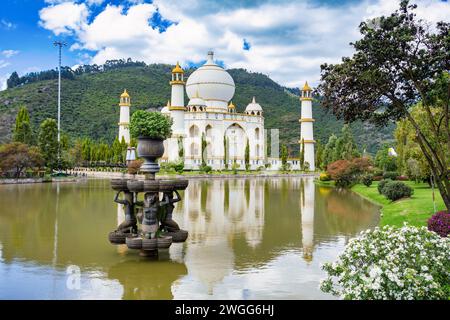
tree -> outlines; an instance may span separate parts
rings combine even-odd
[[[337,136],[333,134],[332,134],[329,138],[324,150],[324,154],[323,157],[324,158],[323,163],[324,167],[333,162],[334,162],[333,158],[334,152],[335,146],[336,148]]]
[[[228,139],[225,135],[223,139],[224,149],[224,159],[225,169],[228,169],[228,161],[229,163],[228,154]]]
[[[407,119],[414,128],[419,146],[429,165],[433,176],[446,206],[450,211],[450,187],[449,160],[443,150],[450,150],[450,110],[449,106],[450,88],[449,78],[444,71],[450,69],[450,24],[446,22],[438,22],[435,28],[428,28],[423,21],[417,19],[414,10],[417,5],[410,5],[408,0],[402,0],[399,9],[389,16],[384,16],[361,23],[359,27],[362,38],[351,45],[356,49],[352,58],[344,57],[341,64],[331,65],[325,64],[321,66],[321,83],[317,89],[323,97],[323,107],[332,110],[337,117],[348,122],[359,120],[372,122],[381,126],[386,125],[391,121]],[[412,116],[409,109],[419,101],[422,103],[427,121],[431,130],[431,136],[426,133]],[[433,117],[432,106],[443,109],[442,117]],[[431,141],[432,137],[442,137],[442,141],[437,141],[435,145]]]
[[[33,139],[31,126],[29,114],[27,108],[24,106],[19,109],[16,119],[15,126],[13,132],[13,139],[15,142],[19,142],[30,145],[31,144]]]
[[[116,164],[122,162],[122,147],[120,142],[119,141],[118,137],[116,137],[112,145],[112,157],[111,162]]]
[[[288,150],[287,146],[284,144],[281,145],[281,150],[280,155],[281,153],[282,169],[283,171],[287,170],[287,161],[289,153]]]
[[[305,162],[305,143],[303,137],[301,140],[300,157],[300,161],[299,159],[300,165],[300,169],[303,170]]]
[[[357,157],[360,157],[360,153],[355,142],[350,126],[346,123],[341,130],[342,136],[338,139],[336,148],[338,149],[337,156],[335,160],[344,159],[350,160]]]
[[[19,178],[24,169],[28,168],[39,167],[43,165],[43,160],[41,155],[37,147],[29,147],[28,145],[18,142],[13,142],[13,143],[2,145],[0,148],[0,168],[3,172],[12,171],[13,169],[15,178]]]
[[[323,166],[321,165],[323,165],[324,149],[323,144],[322,144],[319,139],[316,144],[316,157],[315,159],[316,165],[320,170]]]
[[[57,168],[58,164],[58,151],[57,128],[57,124],[55,120],[48,118],[42,122],[40,126],[38,140],[38,144],[39,148],[44,160],[45,166],[51,170]]]
[[[184,148],[183,137],[179,136],[181,137],[178,137],[178,156],[180,160],[183,160],[184,158]]]
[[[250,167],[250,152],[249,141],[247,138],[246,142],[245,153],[245,169],[248,171]]]
[[[83,161],[90,161],[91,159],[91,148],[92,142],[90,138],[85,138],[82,140],[81,147],[81,153]]]
[[[389,154],[389,150],[390,148],[388,144],[384,144],[377,152],[377,153],[375,157],[375,165],[379,168],[383,170],[385,172],[392,171],[396,171],[397,169],[397,161],[395,157]]]
[[[201,151],[202,159],[201,166],[204,167],[208,164],[206,164],[207,154],[207,149],[206,151],[207,144],[205,136],[205,135],[203,132],[201,139]]]
[[[7,87],[8,89],[13,88],[19,85],[20,83],[20,79],[17,72],[15,70],[8,79],[7,82]]]

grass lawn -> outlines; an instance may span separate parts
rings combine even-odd
[[[405,183],[414,189],[414,193],[412,197],[407,199],[403,199],[393,202],[387,199],[382,195],[379,194],[377,188],[378,182],[375,182],[369,187],[359,184],[355,185],[352,190],[366,198],[382,206],[381,210],[382,214],[380,225],[384,226],[385,225],[402,226],[404,222],[408,222],[410,225],[419,226],[425,226],[427,221],[434,212],[432,197],[432,190],[427,184],[421,183],[417,184],[413,182],[407,181]],[[445,208],[443,201],[437,189],[435,189],[436,206],[438,211],[446,209]]]

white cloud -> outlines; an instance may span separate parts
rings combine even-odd
[[[0,75],[0,91],[6,90],[7,88],[7,80],[10,76],[10,74],[2,74],[4,75]]]
[[[358,3],[354,2],[338,6],[320,5],[311,1],[286,1],[282,3],[270,2],[251,7],[229,7],[217,10],[204,0],[154,0],[152,4],[136,0],[128,1],[127,11],[123,6],[108,5],[88,24],[89,8],[83,3],[76,4],[71,2],[54,5],[40,11],[41,25],[57,34],[74,32],[77,43],[72,46],[70,50],[81,50],[86,49],[94,51],[91,62],[99,64],[109,59],[124,58],[131,58],[152,63],[198,62],[204,59],[207,51],[212,48],[216,53],[216,58],[224,61],[228,68],[245,68],[249,70],[266,74],[278,82],[288,86],[300,86],[307,80],[314,84],[319,80],[320,65],[325,62],[331,63],[339,61],[341,57],[353,53],[349,43],[359,38],[358,25],[362,20],[382,14],[388,14],[394,11],[398,5],[397,1],[383,0],[366,0]],[[419,2],[418,15],[431,21],[447,20],[450,15],[448,3],[429,0],[423,0]],[[163,18],[176,22],[161,33],[149,26],[149,20],[158,8]],[[250,51],[243,50],[243,41],[244,38],[252,44]]]
[[[4,60],[0,60],[0,69],[4,68],[10,65],[10,63]]]
[[[87,22],[88,12],[87,6],[83,3],[79,4],[71,2],[65,2],[41,9],[39,13],[40,17],[40,25],[45,28],[52,31],[55,35],[75,33],[80,32]]]
[[[17,50],[5,50],[1,51],[1,54],[7,58],[10,58],[18,54],[20,52]]]

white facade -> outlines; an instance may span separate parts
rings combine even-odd
[[[314,171],[315,169],[315,157],[314,146],[315,142],[313,132],[313,126],[314,120],[312,114],[312,89],[309,87],[307,82],[306,82],[301,92],[301,117],[299,121],[301,124],[301,131],[299,143],[300,143],[300,151],[304,142],[304,161],[309,164],[309,170]]]
[[[204,157],[205,163],[215,169],[226,169],[224,158],[227,149],[228,168],[231,169],[234,162],[241,169],[245,169],[245,151],[248,140],[249,148],[250,169],[256,169],[265,164],[265,143],[263,109],[254,99],[247,107],[244,113],[237,113],[235,107],[231,101],[234,95],[235,89],[234,81],[228,72],[214,62],[213,53],[209,51],[207,62],[190,75],[186,83],[184,81],[184,72],[178,64],[172,71],[172,94],[170,102],[161,112],[169,115],[173,118],[172,137],[165,141],[165,154],[161,160],[172,162],[180,161],[179,150],[183,146],[185,169],[198,169],[202,162],[202,136],[206,142],[206,153]],[[184,85],[189,99],[188,105],[184,105]]]
[[[129,130],[130,116],[130,105],[131,107],[130,97],[125,89],[120,98],[120,119],[118,124],[119,126],[119,134],[118,138],[121,143],[122,137],[128,145],[130,142],[130,134]]]

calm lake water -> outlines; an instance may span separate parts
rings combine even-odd
[[[332,296],[322,293],[317,286],[325,274],[320,267],[322,263],[334,260],[343,249],[348,240],[359,232],[378,224],[379,216],[377,207],[353,193],[315,186],[311,178],[286,178],[237,179],[227,180],[191,180],[188,188],[182,195],[184,200],[176,205],[174,217],[182,228],[190,232],[186,244],[172,244],[169,250],[161,251],[157,259],[141,258],[138,251],[127,249],[125,245],[113,246],[108,242],[107,235],[123,219],[121,209],[113,200],[114,195],[108,180],[90,180],[80,183],[64,183],[0,186],[0,299],[332,299]],[[78,269],[81,273],[79,289],[73,275]]]

